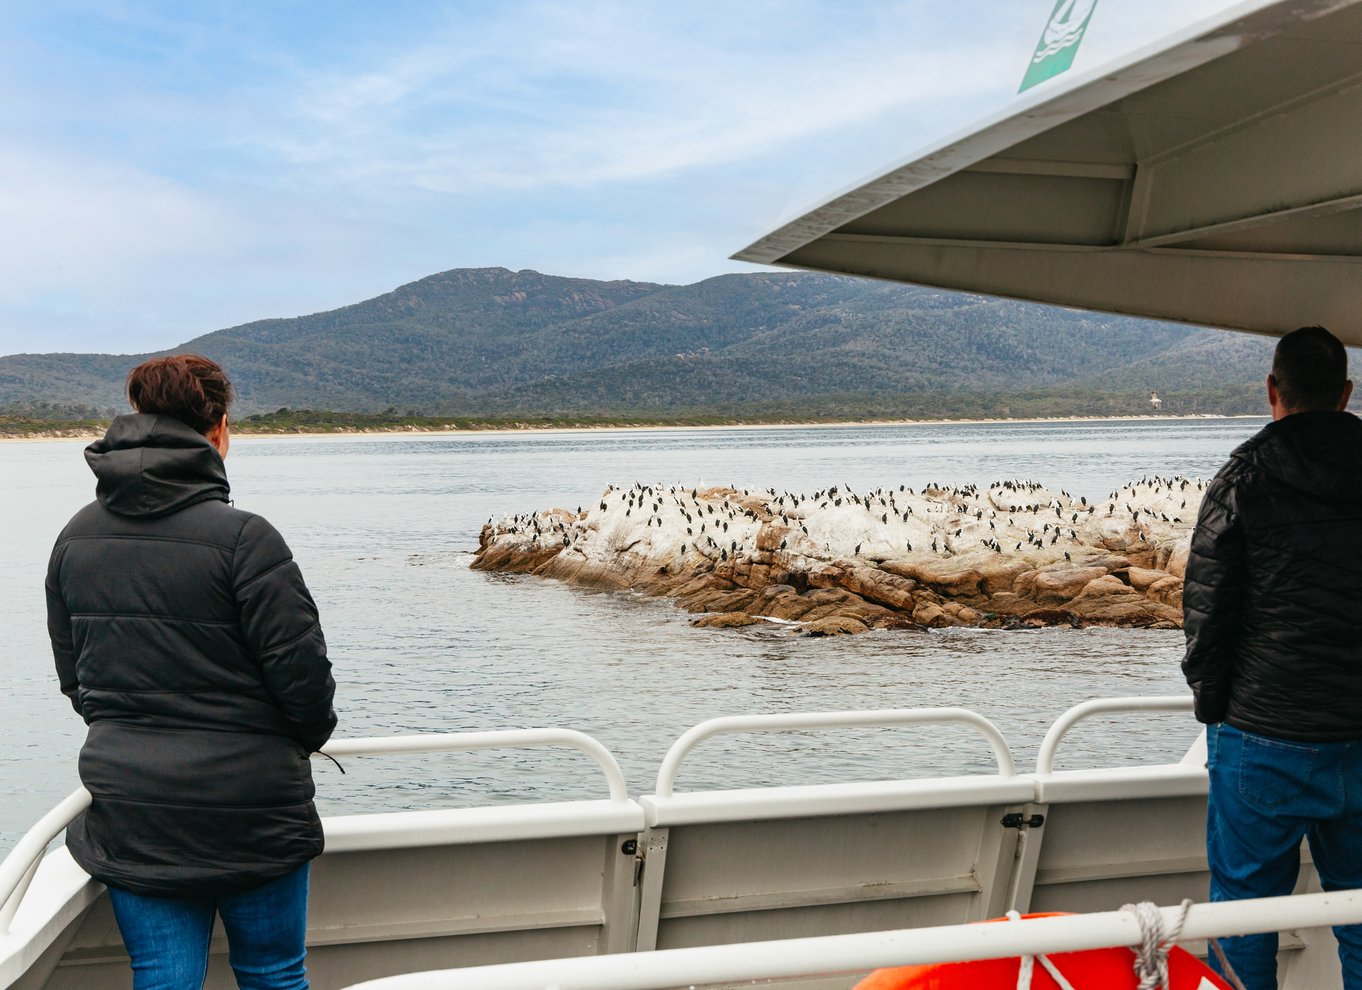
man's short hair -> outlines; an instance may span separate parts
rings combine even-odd
[[[1306,326],[1298,329],[1281,338],[1275,350],[1271,373],[1275,381],[1279,399],[1285,408],[1294,412],[1336,410],[1347,380],[1347,356],[1344,346],[1332,333],[1320,326]]]

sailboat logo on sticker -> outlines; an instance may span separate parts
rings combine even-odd
[[[1097,0],[1063,0],[1056,8],[1043,32],[1041,40],[1033,56],[1033,63],[1039,62],[1076,43],[1080,40]]]

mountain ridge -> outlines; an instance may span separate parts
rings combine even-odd
[[[983,417],[1037,392],[1046,414],[1147,412],[1150,391],[1167,392],[1169,401],[1193,412],[1256,412],[1273,341],[1215,330],[833,275],[779,271],[720,275],[687,285],[546,275],[530,269],[478,268],[440,272],[363,301],[304,316],[258,320],[193,337],[176,347],[146,354],[19,354],[0,357],[0,410],[64,405],[117,410],[127,369],[149,356],[195,350],[225,364],[238,385],[240,415],[285,408],[367,412],[398,408],[433,415],[491,416],[665,415],[721,410],[738,418],[825,407],[855,411],[859,397],[866,409],[916,415],[937,396],[979,405]]]

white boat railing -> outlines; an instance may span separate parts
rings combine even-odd
[[[1145,937],[1136,913],[1121,911],[1026,919],[1007,923],[959,925],[552,960],[425,972],[382,978],[352,985],[348,990],[660,990],[807,976],[855,975],[876,968],[1075,952],[1119,946],[1137,947]],[[1187,911],[1179,940],[1190,941],[1279,930],[1287,918],[1292,929],[1362,923],[1362,891],[1340,891],[1230,902],[1194,904]],[[1175,930],[1181,906],[1159,908],[1164,931]]]
[[[676,776],[685,758],[699,743],[720,735],[819,729],[955,724],[972,728],[982,735],[992,750],[1000,778],[1016,777],[1014,755],[998,728],[983,716],[964,708],[940,708],[800,713],[720,717],[702,722],[687,730],[669,749],[659,770],[654,796],[665,798],[673,795]],[[605,775],[611,801],[628,801],[628,786],[614,755],[596,739],[580,731],[558,728],[531,729],[332,740],[320,753],[332,757],[369,756],[559,746],[574,748],[588,755]],[[0,864],[0,934],[7,932],[47,847],[91,801],[88,791],[81,787],[40,819]],[[1052,773],[1056,749],[1067,732],[1078,722],[1095,715],[1118,712],[1190,710],[1191,702],[1186,696],[1107,699],[1084,702],[1066,711],[1050,728],[1041,745],[1037,761],[1037,774]]]
[[[1092,700],[1075,705],[1063,713],[1051,726],[1043,739],[1037,754],[1036,774],[1049,774],[1054,772],[1054,761],[1059,744],[1068,732],[1079,722],[1097,715],[1117,713],[1183,712],[1193,710],[1193,700],[1190,696],[1179,695],[1175,696],[1138,696]]]
[[[677,773],[683,760],[699,743],[719,735],[779,731],[940,724],[960,724],[976,729],[990,745],[1001,777],[1015,777],[1015,762],[1008,743],[994,724],[979,714],[964,708],[920,708],[718,717],[702,722],[689,729],[672,744],[662,762],[655,787],[655,797],[672,797]]]
[[[315,756],[348,757],[484,750],[498,748],[532,748],[558,746],[575,748],[591,757],[604,774],[612,801],[628,801],[628,788],[621,769],[612,753],[596,739],[580,731],[558,728],[345,739],[331,741]],[[48,846],[91,802],[91,794],[83,786],[71,794],[45,815],[27,832],[0,865],[0,936],[7,933]]]
[[[588,755],[595,761],[607,780],[611,800],[623,801],[628,799],[627,784],[614,755],[600,742],[583,732],[560,728],[537,729],[418,735],[335,740],[328,743],[318,755],[334,757],[367,756],[514,748],[532,748],[562,746],[574,748]]]
[[[82,786],[69,795],[39,820],[22,838],[0,865],[0,935],[7,934],[20,904],[30,885],[48,845],[69,825],[72,820],[90,805],[91,794]]]

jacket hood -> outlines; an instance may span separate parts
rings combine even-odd
[[[1260,433],[1237,449],[1232,456],[1276,478],[1288,486],[1332,501],[1351,502],[1362,501],[1362,420],[1349,412],[1304,412],[1290,415],[1269,424]]]
[[[96,497],[105,508],[119,515],[152,517],[166,515],[207,499],[227,500],[230,490],[221,456],[206,438],[174,417],[148,414],[132,414],[115,417],[104,438],[86,447],[85,458],[97,478]]]

